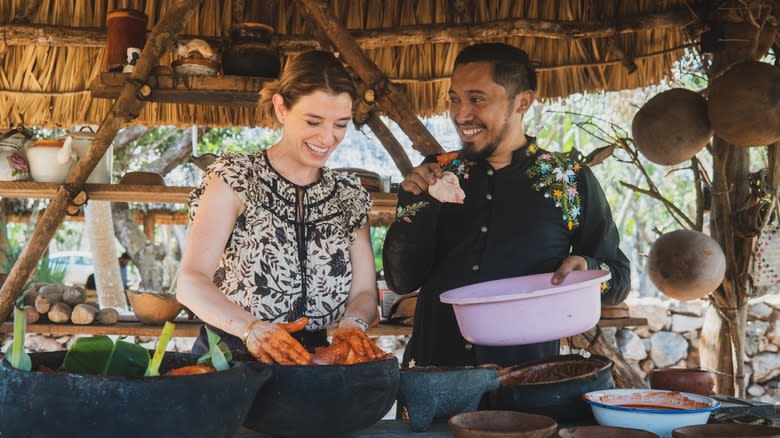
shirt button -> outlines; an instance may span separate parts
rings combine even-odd
[[[479,265],[473,265],[472,268],[473,271],[478,271],[480,269]]]
[[[488,230],[489,229],[485,226],[482,226],[481,229],[480,229],[482,233],[486,233]]]
[[[470,351],[472,348],[473,347],[472,344],[468,343],[466,344],[465,344],[464,348],[466,349],[464,350]]]
[[[486,173],[487,173],[488,176],[492,176],[494,175],[494,171],[492,169],[488,169]]]
[[[492,200],[492,195],[490,194],[486,194],[485,197],[486,200]]]

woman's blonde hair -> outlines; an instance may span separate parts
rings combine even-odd
[[[260,120],[279,129],[280,124],[275,115],[272,99],[273,95],[277,93],[283,97],[285,107],[289,109],[302,97],[320,90],[336,95],[343,93],[348,93],[354,102],[357,97],[357,91],[354,83],[342,63],[330,52],[316,50],[302,53],[288,62],[279,79],[271,82],[265,83],[261,91],[258,111]]]

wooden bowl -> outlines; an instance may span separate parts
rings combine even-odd
[[[683,427],[673,430],[672,434],[673,438],[716,438],[721,437],[725,438],[750,437],[769,437],[780,438],[780,428],[764,426],[741,424],[706,424],[704,425],[699,425]]]
[[[478,411],[459,414],[450,418],[448,424],[455,438],[548,438],[554,435],[557,428],[557,422],[549,417],[512,411]]]
[[[648,431],[642,430],[617,427],[603,426],[581,426],[566,428],[559,430],[557,436],[560,438],[658,438],[658,435]]]
[[[162,325],[167,321],[173,320],[181,311],[183,307],[176,299],[175,295],[150,292],[140,292],[127,289],[126,294],[131,305],[133,311],[139,321],[145,324],[158,325]]]
[[[136,171],[132,172],[128,172],[124,174],[120,181],[121,184],[136,185],[165,185],[164,178],[160,174],[152,172]]]
[[[653,370],[650,374],[649,379],[651,388],[693,393],[708,396],[714,394],[714,387],[715,381],[712,372],[701,369],[671,368]]]

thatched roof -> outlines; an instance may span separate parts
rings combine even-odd
[[[413,111],[422,115],[442,113],[447,109],[446,98],[452,64],[460,48],[472,41],[502,41],[522,47],[539,63],[539,96],[556,97],[584,91],[632,89],[654,83],[669,75],[672,63],[683,55],[683,48],[691,42],[691,24],[697,23],[694,0],[639,0],[631,2],[560,0],[335,0],[329,3],[334,14],[355,35],[369,57],[393,80],[405,85]],[[110,108],[111,100],[90,98],[89,85],[101,71],[103,52],[100,40],[108,11],[117,8],[139,8],[149,16],[149,30],[157,22],[169,2],[161,0],[102,1],[98,0],[0,0],[0,127],[22,122],[28,125],[98,124]],[[154,124],[255,125],[255,111],[251,108],[151,103],[146,106],[136,122]],[[312,28],[293,1],[280,1],[276,18],[277,41],[285,59],[301,46],[312,47]],[[204,0],[185,30],[186,34],[223,37],[233,22],[234,3],[241,0]],[[61,30],[83,38],[46,39]],[[632,59],[638,68],[631,74],[624,64]],[[41,24],[62,27],[41,29]],[[27,8],[36,9],[26,18]]]

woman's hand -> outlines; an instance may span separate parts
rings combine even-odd
[[[311,354],[289,333],[302,329],[306,324],[300,320],[291,323],[283,324],[277,324],[260,321],[253,322],[244,340],[248,350],[255,358],[264,363],[269,364],[277,363],[287,365],[306,365],[311,363]]]
[[[332,344],[347,343],[356,356],[359,362],[379,359],[385,357],[386,353],[376,346],[361,328],[353,327],[340,327],[332,333]]]

